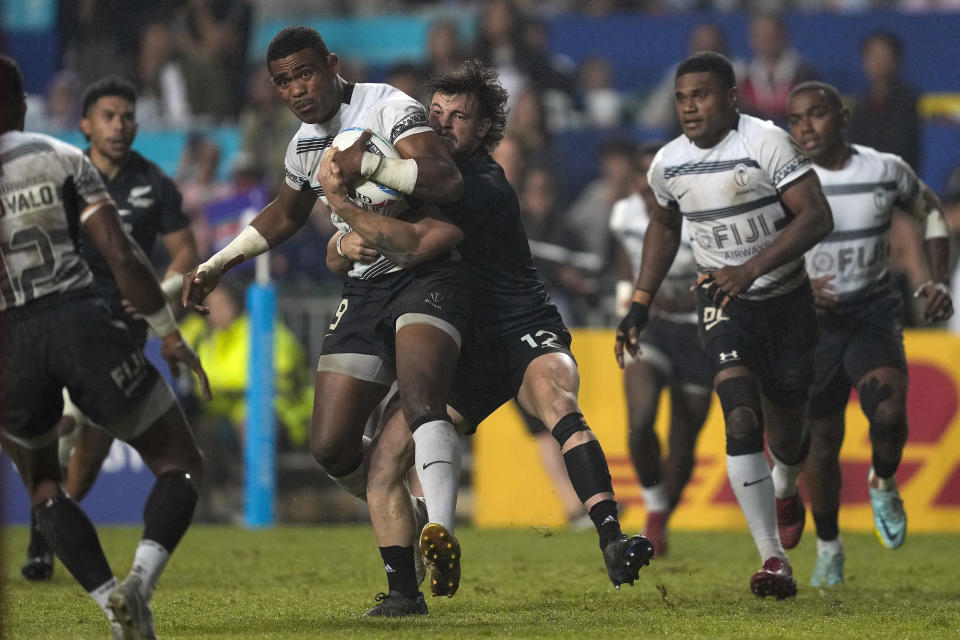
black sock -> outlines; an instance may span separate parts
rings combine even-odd
[[[92,591],[114,577],[104,554],[95,529],[91,521],[75,501],[64,495],[58,495],[33,508],[39,529],[46,541],[66,568],[87,592]]]
[[[813,515],[818,539],[828,541],[836,539],[839,534],[838,517],[837,511],[825,514],[814,511]]]
[[[28,558],[33,558],[40,557],[52,551],[43,536],[38,527],[35,513],[31,509],[30,520],[30,526],[29,533],[30,535],[27,553]]]
[[[594,505],[589,511],[589,515],[598,530],[600,548],[604,549],[610,541],[622,538],[623,534],[621,530],[617,515],[617,505],[615,501],[611,500],[603,500]]]
[[[157,542],[171,554],[189,526],[198,497],[196,489],[188,474],[182,471],[172,471],[158,477],[145,504],[143,514],[145,525],[143,538]]]
[[[387,578],[389,591],[396,591],[409,598],[415,598],[420,594],[416,579],[414,563],[414,546],[403,547],[397,546],[388,547],[378,547],[382,557]]]

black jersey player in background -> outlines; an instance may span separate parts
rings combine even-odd
[[[536,272],[520,217],[517,196],[489,154],[503,136],[507,92],[499,85],[495,71],[473,60],[456,69],[431,79],[430,125],[444,138],[464,177],[464,196],[454,204],[440,206],[445,215],[463,229],[464,239],[458,249],[470,272],[474,310],[470,334],[465,338],[448,408],[461,432],[469,433],[502,404],[515,397],[523,408],[549,427],[560,446],[572,484],[597,527],[608,574],[614,585],[633,582],[654,553],[648,540],[641,536],[626,537],[620,529],[608,466],[598,440],[587,425],[578,403],[579,373],[570,349],[570,336]],[[403,479],[415,456],[419,473],[421,459],[430,459],[429,452],[414,451],[414,442],[400,412],[391,413],[372,451],[366,491],[373,525],[380,547],[404,545],[414,527],[414,515]],[[421,549],[431,566],[432,594],[452,596],[460,584],[460,546],[453,535],[431,523],[420,534]],[[416,597],[417,586],[410,569],[414,549],[407,548],[407,572],[388,572],[389,591],[368,614],[398,616],[427,613]],[[376,247],[392,243],[405,223],[362,212],[363,226],[358,219],[353,227]],[[332,153],[321,163],[320,178],[327,192],[345,188]],[[450,486],[458,486],[460,469],[441,464]]]
[[[182,210],[182,198],[172,180],[156,165],[131,149],[138,127],[136,116],[136,92],[134,86],[118,77],[106,77],[88,86],[83,95],[80,128],[90,145],[86,153],[102,177],[109,194],[116,204],[124,227],[148,257],[152,254],[158,235],[170,259],[161,287],[168,301],[179,301],[183,274],[198,262],[197,248],[189,219]],[[65,394],[65,408],[60,430],[63,435],[60,442],[61,465],[67,466],[65,489],[73,499],[80,501],[90,490],[113,443],[113,437],[103,429],[95,427]],[[115,318],[125,324],[139,349],[145,346],[148,327],[145,321],[124,309],[123,298],[108,263],[85,232],[81,235],[80,252],[94,274],[94,290],[110,307]],[[50,579],[53,571],[53,554],[37,531],[35,523],[31,523],[27,560],[21,571],[28,580]]]
[[[0,361],[0,444],[16,465],[30,497],[32,513],[43,536],[63,564],[107,615],[114,639],[155,639],[150,603],[159,576],[190,523],[203,468],[199,450],[174,395],[93,289],[93,275],[76,247],[81,227],[106,259],[120,290],[162,340],[161,352],[171,369],[184,363],[199,375],[204,397],[210,398],[208,382],[196,354],[184,343],[147,258],[125,231],[97,170],[79,149],[50,137],[22,131],[26,109],[22,77],[14,60],[0,55],[0,267],[0,319],[3,357]],[[135,448],[157,478],[143,509],[145,526],[128,578],[118,586],[88,516],[62,488],[57,443],[64,387],[86,415]]]

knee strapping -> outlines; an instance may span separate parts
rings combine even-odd
[[[591,440],[575,447],[562,455],[572,485],[579,499],[584,503],[590,498],[600,493],[613,492],[611,478],[606,460],[598,440]]]
[[[453,421],[448,412],[445,411],[441,412],[428,413],[421,416],[412,421],[409,426],[411,433],[416,431],[421,426],[429,422],[438,421],[444,421],[452,424]]]
[[[576,412],[568,414],[559,420],[551,432],[554,437],[562,448],[569,438],[579,431],[590,431],[589,427],[586,423],[582,413]]]
[[[755,382],[747,376],[739,376],[721,381],[715,388],[720,401],[725,418],[727,434],[727,454],[731,456],[755,453],[763,450],[763,427],[761,398]],[[745,410],[752,412],[752,417],[743,416]]]

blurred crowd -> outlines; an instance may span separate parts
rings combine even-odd
[[[440,17],[432,21],[426,36],[424,59],[371,69],[356,59],[341,58],[341,76],[352,82],[384,81],[421,100],[425,80],[474,56],[494,65],[511,96],[508,128],[494,155],[517,192],[532,252],[552,297],[569,326],[614,324],[613,290],[617,279],[609,223],[612,204],[637,190],[640,149],[680,134],[673,103],[674,67],[664,69],[658,83],[628,91],[616,86],[610,61],[597,55],[578,63],[551,50],[545,17],[567,11],[603,15],[614,12],[758,9],[749,0],[492,0],[485,2],[386,0],[331,0],[310,8],[312,17],[432,11],[442,17],[463,9],[476,14],[475,33],[464,32],[461,21]],[[137,115],[142,127],[189,131],[174,177],[204,257],[223,247],[275,194],[283,178],[283,156],[299,122],[282,103],[263,62],[247,59],[254,20],[302,15],[302,0],[174,0],[138,4],[123,0],[80,0],[57,3],[62,60],[44,95],[29,96],[28,129],[55,133],[77,131],[83,87],[107,74],[122,74],[139,88]],[[243,281],[253,273],[247,264],[209,300],[211,317],[185,319],[183,331],[203,358],[218,400],[212,405],[192,404],[191,412],[211,467],[210,490],[201,503],[204,518],[235,518],[238,509],[244,408],[248,318],[243,307]],[[773,8],[856,10],[879,6],[916,10],[960,8],[960,0],[787,0],[767,3],[749,22],[750,56],[734,60],[743,111],[784,124],[786,98],[794,85],[819,73],[791,43],[789,29]],[[916,168],[921,159],[918,92],[900,73],[905,46],[893,33],[877,32],[863,40],[859,63],[867,90],[845,97],[853,113],[848,139],[899,155]],[[275,405],[281,451],[303,451],[312,403],[309,339],[279,325],[276,346],[279,396]],[[308,293],[337,297],[340,280],[325,267],[325,246],[334,229],[319,204],[306,228],[269,254],[272,274],[289,298]],[[921,233],[912,219],[902,215],[892,225],[891,254],[905,298],[926,277],[920,249]],[[705,21],[691,30],[687,50],[727,53],[727,36],[719,26]],[[960,168],[956,169],[942,197],[956,241],[952,256],[960,255]],[[210,130],[213,126],[235,128],[240,149],[228,159]],[[953,296],[960,299],[960,269],[958,265]],[[906,326],[915,325],[915,315],[907,304]]]

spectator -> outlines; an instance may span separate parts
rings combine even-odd
[[[412,63],[402,62],[393,65],[388,69],[385,82],[417,100],[423,102],[425,98],[423,89],[427,78],[421,67]]]
[[[177,55],[172,33],[165,22],[153,22],[146,25],[143,31],[138,62],[138,86],[140,94],[138,108],[140,120],[158,126],[164,124],[176,126],[185,126],[189,124],[192,116],[187,93],[187,87],[182,65]]]
[[[241,140],[240,149],[247,154],[253,162],[254,168],[263,179],[271,198],[275,196],[283,180],[283,173],[275,168],[282,166],[286,150],[290,139],[301,123],[285,106],[272,82],[266,63],[256,65],[251,76],[248,89],[248,97],[240,114],[239,129]]]
[[[81,112],[80,100],[83,89],[82,81],[79,75],[71,71],[63,70],[54,75],[47,87],[45,99],[39,100],[39,109],[32,113],[28,110],[26,129],[46,132],[50,133],[55,132],[72,131],[78,128]]]
[[[446,72],[460,65],[466,57],[460,38],[458,29],[455,23],[445,20],[439,20],[432,23],[427,34],[426,47],[426,63],[428,75]]]
[[[521,215],[537,269],[546,286],[547,291],[567,324],[573,325],[582,324],[585,319],[588,299],[596,293],[596,282],[592,275],[598,270],[599,262],[597,256],[582,252],[578,239],[563,222],[557,181],[553,170],[545,165],[534,165],[527,172],[519,193]]]
[[[252,20],[252,10],[246,0],[186,0],[175,22],[176,35],[184,61],[191,105],[194,114],[210,116],[217,121],[237,118],[246,92],[246,51]]]
[[[230,184],[219,179],[217,173],[221,154],[221,150],[218,144],[201,133],[195,132],[190,134],[180,157],[174,180],[183,195],[183,210],[191,217],[200,255],[209,255],[213,246],[213,239],[206,220],[205,209],[210,202],[228,197],[232,192]]]
[[[568,211],[566,217],[567,224],[579,237],[583,250],[595,254],[601,258],[603,265],[609,262],[611,250],[609,232],[609,217],[614,203],[619,200],[628,196],[634,189],[634,160],[637,149],[633,140],[615,139],[601,147],[599,158],[599,176],[585,186]]]
[[[788,29],[780,15],[764,13],[757,15],[751,20],[749,38],[754,57],[747,63],[745,73],[740,78],[740,105],[742,111],[760,118],[769,119],[781,125],[785,124],[785,113],[787,98],[793,87],[801,82],[814,79],[816,74],[813,68],[801,59],[799,53],[790,46]]]
[[[893,33],[881,31],[870,35],[864,40],[861,51],[863,69],[867,77],[869,86],[866,93],[856,98],[848,131],[849,142],[870,146],[882,151],[900,155],[914,170],[919,170],[920,152],[920,124],[917,110],[918,92],[899,77],[903,51],[901,40]]]
[[[521,140],[526,151],[533,155],[545,153],[550,141],[550,136],[547,126],[545,109],[541,94],[531,87],[515,96],[513,107],[509,115],[506,131]]]
[[[639,124],[645,128],[658,130],[667,138],[680,134],[680,128],[675,106],[674,91],[676,70],[679,63],[675,63],[669,67],[648,98],[639,117]],[[727,45],[724,33],[717,25],[710,23],[703,23],[696,26],[690,34],[688,50],[691,55],[700,51],[712,51],[727,56]],[[734,62],[736,76],[740,78],[743,74],[740,63]]]
[[[521,39],[522,17],[513,0],[494,0],[484,4],[480,20],[479,31],[476,38],[474,54],[479,59],[496,68],[499,74],[500,83],[508,92],[511,97],[507,107],[512,110],[514,97],[528,86],[530,79],[522,67],[523,54],[521,50]]]
[[[601,57],[592,57],[585,60],[582,64],[579,71],[579,99],[583,120],[583,124],[589,127],[614,127],[620,125],[624,114],[623,96],[613,85],[613,71],[608,61]]]
[[[508,131],[491,154],[493,158],[503,169],[506,178],[515,191],[520,192],[522,180],[526,170],[528,154],[523,142],[518,136]]]

